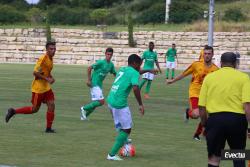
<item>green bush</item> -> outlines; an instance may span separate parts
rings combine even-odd
[[[0,5],[0,23],[9,23],[24,22],[26,21],[26,17],[23,13],[18,11],[14,8],[10,6],[6,5]]]
[[[226,10],[224,15],[223,20],[228,21],[236,21],[234,22],[242,21],[246,20],[246,16],[242,13],[240,8],[231,8]]]
[[[98,24],[106,24],[106,20],[110,14],[109,10],[107,9],[97,9],[93,10],[90,14],[91,19],[93,19],[93,21],[94,21]]]
[[[163,23],[165,19],[165,4],[157,3],[159,4],[154,5],[150,8],[144,11],[138,16],[136,20],[138,22],[136,23],[141,23],[145,24],[150,23]]]
[[[203,19],[203,13],[204,9],[201,7],[195,2],[185,2],[173,1],[170,6],[169,21],[169,22],[174,23],[189,23],[196,20]]]
[[[32,23],[41,23],[45,21],[45,13],[41,10],[38,8],[34,7],[32,8],[27,12],[27,16],[28,20]]]
[[[49,19],[49,23],[54,24],[64,24],[68,25],[85,24],[89,24],[90,22],[89,18],[88,20],[89,14],[88,16],[88,11],[87,9],[77,8],[68,8],[64,6],[58,6],[56,7],[55,7],[50,10],[48,15]]]

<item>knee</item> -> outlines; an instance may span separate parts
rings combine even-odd
[[[99,101],[101,105],[104,105],[105,104],[105,100],[103,99]]]
[[[38,112],[40,107],[32,107],[32,113],[37,113]]]

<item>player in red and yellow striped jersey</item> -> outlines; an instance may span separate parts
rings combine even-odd
[[[207,46],[205,46],[204,51],[204,60],[202,61],[196,61],[189,66],[185,71],[174,79],[166,82],[169,84],[171,84],[179,80],[180,80],[189,75],[192,74],[192,77],[189,89],[189,94],[190,108],[186,110],[186,117],[187,121],[190,118],[195,119],[199,118],[199,114],[198,103],[200,91],[202,84],[204,79],[207,74],[212,72],[218,70],[218,67],[214,64],[212,63],[213,51],[213,47]],[[203,128],[202,128],[201,124],[199,124],[196,131],[194,135],[194,139],[199,140],[200,140],[199,136],[202,132]]]
[[[32,114],[38,112],[39,109],[41,105],[41,103],[46,103],[48,108],[46,116],[47,120],[47,124],[45,132],[49,133],[53,133],[55,132],[52,128],[51,129],[54,118],[54,112],[55,108],[54,99],[54,94],[50,86],[50,84],[54,84],[55,80],[51,74],[51,72],[53,68],[53,58],[55,54],[56,50],[56,46],[55,42],[48,42],[46,45],[46,53],[39,58],[35,65],[33,74],[34,76],[34,80],[33,80],[31,89],[32,93],[32,97],[31,102],[32,102],[32,106],[28,106],[20,108],[15,109],[11,108],[9,108],[5,118],[5,119],[7,123],[10,119],[12,117],[16,114]]]

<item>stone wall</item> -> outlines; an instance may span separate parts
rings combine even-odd
[[[128,32],[116,32],[118,33],[96,31],[77,29],[66,29],[52,28],[52,37],[57,41],[57,52],[54,61],[61,64],[90,64],[103,57],[104,53],[106,47],[114,47],[114,54],[113,59],[117,67],[118,66],[125,65],[129,54],[135,53],[141,55],[144,50],[147,49],[148,43],[151,41],[155,42],[155,49],[159,55],[159,61],[161,66],[165,66],[164,59],[164,54],[174,41],[175,44],[176,42],[178,58],[178,68],[183,68],[189,66],[187,65],[194,61],[199,57],[199,53],[201,49],[207,42],[207,32],[179,32],[145,31],[135,32],[134,35],[137,45],[134,49],[128,46]],[[29,29],[0,29],[0,63],[11,62],[33,63],[45,50],[44,46],[46,41],[45,30],[41,29],[27,28]],[[215,59],[219,61],[219,55],[226,51],[232,51],[239,50],[242,59],[240,69],[250,69],[250,59],[248,57],[250,53],[250,32],[216,32],[214,35],[214,39]]]

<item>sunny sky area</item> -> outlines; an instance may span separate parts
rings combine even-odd
[[[26,0],[27,2],[31,4],[31,3],[35,4],[39,2],[39,0]]]

